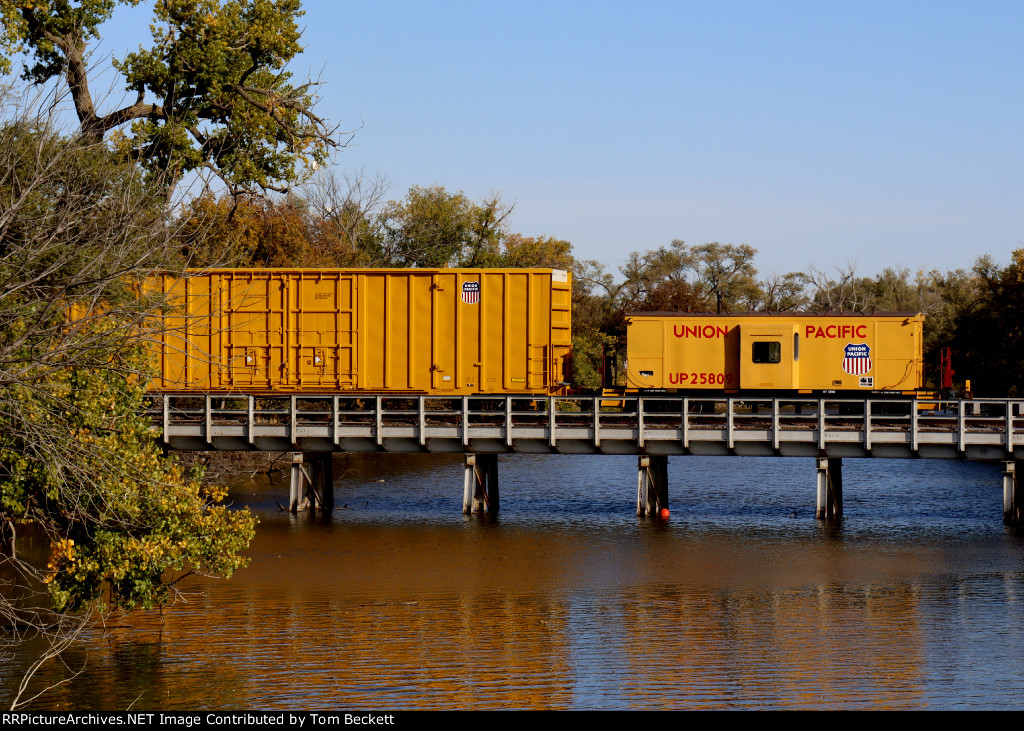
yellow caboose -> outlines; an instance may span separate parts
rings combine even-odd
[[[632,389],[747,392],[884,391],[912,392],[923,387],[922,335],[924,316],[918,313],[781,314],[755,313],[735,315],[661,313],[632,313],[627,316],[627,352],[626,387]]]

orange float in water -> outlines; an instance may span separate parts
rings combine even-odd
[[[662,508],[660,511],[660,517],[664,519],[665,519],[669,518],[670,514],[670,512],[668,508]]]

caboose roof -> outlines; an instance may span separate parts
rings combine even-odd
[[[638,316],[651,317],[671,317],[688,318],[692,317],[729,318],[771,318],[775,317],[822,318],[849,317],[911,317],[922,316],[920,312],[907,311],[833,312],[752,312],[730,313],[692,312],[636,311],[630,311],[625,316],[634,317]]]

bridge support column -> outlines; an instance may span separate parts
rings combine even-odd
[[[832,520],[841,518],[843,513],[842,484],[842,458],[817,458],[817,504],[815,517],[819,519]]]
[[[1014,526],[1024,525],[1024,458],[1003,462],[1003,516],[1004,524]]]
[[[334,509],[332,453],[293,453],[290,475],[290,487],[289,508],[292,513],[308,509],[329,512]]]
[[[481,513],[497,514],[500,502],[498,476],[498,460],[496,454],[466,454],[464,470],[464,499],[463,514]]]
[[[650,455],[638,457],[638,464],[637,516],[657,516],[663,508],[668,509],[667,469],[668,459],[667,455]]]

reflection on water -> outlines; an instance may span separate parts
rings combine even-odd
[[[328,518],[279,512],[287,487],[257,482],[237,483],[232,497],[262,514],[250,566],[228,582],[197,579],[186,585],[187,597],[160,613],[121,619],[66,656],[69,669],[50,665],[38,682],[53,683],[84,667],[82,676],[42,697],[35,708],[140,709],[511,708],[874,708],[1019,707],[1024,699],[1022,538],[1002,527],[999,468],[971,463],[846,461],[846,520],[837,528],[813,520],[814,460],[677,458],[670,461],[670,522],[652,523],[635,519],[635,458],[510,456],[501,458],[502,514],[496,522],[461,516],[461,457],[339,457],[335,513]],[[0,670],[0,687],[9,692],[24,657]]]

